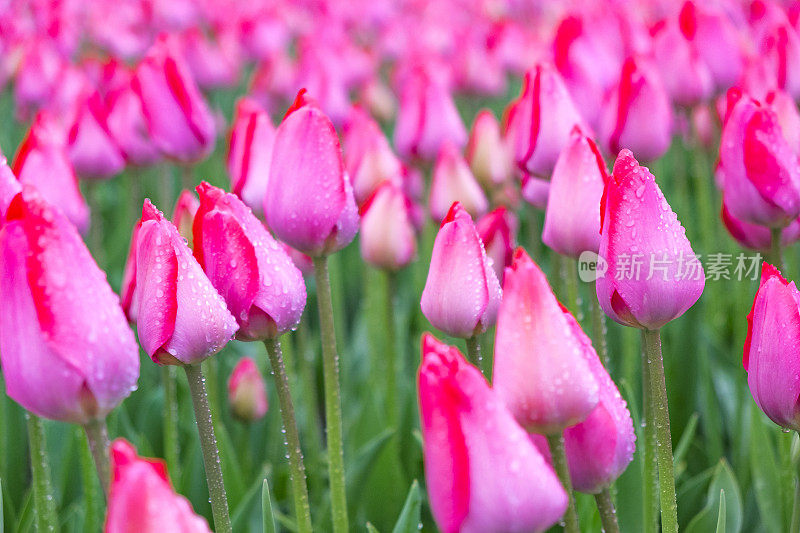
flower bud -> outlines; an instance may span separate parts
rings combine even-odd
[[[516,241],[518,222],[516,215],[501,205],[493,211],[483,216],[476,224],[476,228],[486,251],[498,280],[502,285],[504,269],[511,265],[514,250],[516,246]]]
[[[394,271],[404,268],[413,260],[416,254],[416,235],[410,212],[410,202],[400,188],[392,182],[387,181],[378,187],[362,208],[360,243],[361,254],[366,262],[377,268]]]
[[[97,90],[93,90],[88,92],[77,102],[74,119],[68,133],[68,151],[71,162],[77,174],[83,178],[98,179],[107,179],[119,174],[125,167],[125,161],[124,154],[109,130],[108,123],[108,108]]]
[[[441,222],[447,214],[454,202],[460,202],[463,208],[472,216],[477,218],[485,214],[488,209],[488,201],[483,191],[472,174],[467,164],[456,147],[449,142],[445,142],[442,146],[435,165],[430,189],[429,206],[431,216],[437,222]]]
[[[240,197],[242,201],[257,213],[262,214],[268,184],[275,134],[275,129],[266,111],[254,100],[244,96],[237,103],[230,138],[227,167],[231,180],[232,192]]]
[[[262,419],[268,409],[268,402],[265,382],[254,360],[249,357],[242,357],[233,369],[228,382],[228,397],[232,412],[236,418],[246,422],[250,422]]]
[[[479,112],[474,120],[466,150],[466,159],[475,178],[487,189],[491,189],[503,185],[513,176],[513,157],[510,150],[502,136],[499,123],[491,111],[484,109]]]

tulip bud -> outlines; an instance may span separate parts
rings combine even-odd
[[[125,159],[122,151],[110,132],[107,121],[108,117],[108,110],[105,103],[97,90],[91,90],[76,103],[75,117],[68,134],[68,149],[70,160],[77,174],[83,178],[98,179],[108,179],[118,174],[125,168]]]
[[[513,263],[505,272],[503,300],[500,305],[495,342],[493,387],[520,424],[529,431],[544,434],[560,433],[564,428],[583,421],[598,403],[598,385],[587,362],[588,357],[597,357],[590,343],[570,314],[558,302],[543,273],[522,248],[518,248],[514,254]]]
[[[276,132],[268,189],[264,206],[268,224],[279,239],[302,252],[315,257],[330,254],[348,245],[353,239],[358,229],[358,213],[350,182],[344,168],[339,141],[331,121],[302,89]]]
[[[136,234],[136,275],[133,314],[136,318],[140,342],[146,353],[158,364],[196,364],[219,351],[231,338],[237,330],[236,321],[226,306],[225,302],[207,277],[178,231],[149,200],[145,200],[140,225]]]
[[[394,271],[404,268],[413,260],[416,254],[416,235],[410,212],[410,202],[397,185],[388,181],[381,184],[362,208],[360,247],[362,256],[367,263],[378,268]]]
[[[482,243],[471,218],[460,204],[455,202],[446,216],[434,241],[429,272],[421,298],[421,310],[433,326],[452,336],[467,338],[484,331],[495,322],[501,295],[500,285],[487,257]]]
[[[678,106],[691,107],[709,98],[713,90],[713,81],[710,71],[690,42],[687,34],[694,29],[690,26],[683,26],[675,19],[670,18],[662,21],[655,26],[652,31],[653,55],[655,64],[658,69],[665,88],[672,101]]]
[[[763,24],[755,32],[755,38],[758,48],[758,57],[774,74],[776,78],[777,88],[784,90],[794,98],[800,97],[800,69],[796,66],[800,58],[800,38],[794,28],[792,28],[781,8],[775,5],[775,16],[768,16]]]
[[[35,186],[48,203],[58,206],[71,222],[83,233],[89,228],[89,209],[81,194],[74,171],[69,159],[63,132],[53,116],[41,111],[36,116],[27,135],[18,148],[11,167],[13,172],[21,183]]]
[[[705,280],[702,266],[695,256],[684,230],[648,169],[640,166],[629,150],[622,150],[616,160],[612,174],[606,185],[600,205],[602,233],[599,254],[608,264],[607,274],[596,281],[597,294],[600,305],[607,315],[621,324],[639,328],[655,330],[681,315],[693,305],[702,294]]]
[[[21,190],[21,185],[9,167],[4,156],[0,155],[0,228],[5,220],[5,213],[12,200]]]
[[[59,77],[65,66],[65,61],[54,45],[53,41],[43,36],[29,40],[24,46],[14,79],[14,99],[17,117],[21,121],[28,120],[35,111],[46,106],[52,96]]]
[[[275,129],[268,114],[257,102],[250,98],[244,97],[237,102],[230,138],[227,166],[231,181],[232,192],[240,197],[254,212],[262,214],[265,196],[266,196],[275,135]]]
[[[546,210],[548,201],[550,185],[550,180],[536,177],[527,173],[523,173],[521,181],[521,195],[525,201],[538,209]]]
[[[235,417],[245,422],[250,422],[262,419],[268,409],[268,402],[265,382],[254,360],[249,357],[242,357],[233,369],[228,382],[228,397],[231,409]]]
[[[609,153],[617,153],[623,148],[628,148],[644,161],[651,161],[659,158],[667,151],[671,142],[673,123],[673,113],[669,98],[659,76],[650,66],[640,59],[632,57],[625,60],[617,86],[610,93],[605,106],[600,128],[604,146]]]
[[[23,186],[22,191],[14,197],[6,213],[6,221],[0,230],[0,261],[3,271],[0,281],[0,299],[3,303],[3,311],[0,315],[0,357],[6,390],[9,396],[34,414],[55,420],[84,424],[104,417],[135,389],[139,373],[138,349],[133,335],[103,272],[97,266],[74,227],[58,209],[50,206],[33,187]]]
[[[204,519],[193,512],[190,502],[184,497],[174,492],[170,482],[165,463],[161,460],[156,460],[139,457],[134,447],[123,439],[117,439],[112,443],[110,456],[112,473],[105,527],[105,533],[124,533],[134,531],[141,533],[158,533],[166,530],[184,533],[211,533]]]
[[[236,339],[250,341],[276,337],[297,326],[306,304],[306,291],[301,272],[294,265],[289,257],[250,210],[234,195],[203,182],[197,189],[200,199],[200,206],[194,220],[194,254],[211,282],[224,298],[239,325]]]
[[[230,31],[219,30],[215,32],[215,39],[207,38],[198,26],[187,29],[180,35],[181,43],[181,48],[191,75],[198,85],[204,89],[234,88],[240,79],[242,59],[241,54],[241,48],[238,42],[238,36],[233,36]]]
[[[488,190],[503,185],[513,176],[513,157],[510,150],[501,134],[499,123],[491,111],[485,109],[480,111],[474,120],[466,150],[466,159],[475,178]]]
[[[419,399],[426,481],[432,513],[440,530],[447,533],[498,531],[544,531],[554,524],[566,510],[568,498],[553,471],[477,369],[468,364],[459,350],[439,342],[428,333],[422,339],[422,361],[418,376]]]
[[[504,269],[511,264],[515,247],[518,224],[516,214],[501,206],[484,216],[476,223],[476,228],[483,244],[487,255],[498,280],[502,285]]]
[[[472,174],[467,164],[456,147],[449,142],[445,142],[442,146],[435,165],[430,188],[429,207],[432,218],[437,222],[441,222],[447,214],[454,202],[460,202],[463,208],[472,216],[478,218],[488,211],[488,201],[483,191]]]
[[[172,222],[178,230],[180,236],[186,240],[189,247],[193,247],[193,240],[192,229],[195,215],[200,205],[200,203],[196,196],[189,190],[182,190],[173,209]]]
[[[175,43],[162,36],[153,45],[137,67],[132,83],[133,88],[140,97],[148,129],[155,145],[167,156],[183,163],[190,163],[206,157],[212,151],[215,140],[215,125],[214,118],[180,54],[176,50]]]
[[[600,241],[600,211],[598,207],[608,175],[605,163],[594,141],[577,129],[573,131],[569,142],[559,157],[552,175],[542,236],[543,242],[560,254],[575,258],[585,251],[598,252]]]
[[[739,220],[734,217],[723,203],[721,214],[721,220],[731,236],[743,247],[755,250],[766,251],[770,249],[772,237],[769,228],[760,225],[752,224]],[[800,219],[795,219],[781,231],[781,246],[787,246],[797,241],[800,237]]]

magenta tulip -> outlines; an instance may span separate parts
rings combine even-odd
[[[228,398],[232,412],[236,418],[246,422],[251,422],[263,418],[268,409],[268,402],[265,381],[254,360],[249,357],[242,357],[233,369],[228,382]]]
[[[672,101],[677,105],[685,107],[690,107],[706,100],[710,97],[714,88],[713,80],[710,70],[700,56],[690,40],[689,36],[694,29],[691,25],[681,23],[675,18],[668,18],[657,23],[651,31],[653,35],[653,56],[655,65],[658,69],[665,88]]]
[[[723,203],[721,214],[721,219],[724,225],[733,239],[737,241],[742,247],[766,252],[770,249],[772,242],[772,238],[770,229],[764,226],[744,222],[735,218]],[[795,219],[787,226],[781,230],[781,246],[787,246],[800,239],[800,219]]]
[[[471,129],[465,157],[475,178],[485,187],[492,188],[505,184],[513,175],[513,157],[510,149],[501,134],[500,124],[491,111],[483,109],[476,116]]]
[[[500,207],[485,215],[477,222],[476,227],[487,255],[498,280],[502,285],[505,268],[511,265],[514,250],[516,246],[516,238],[518,226],[518,221],[516,215],[503,206]]]
[[[431,217],[437,222],[441,222],[447,214],[454,202],[460,202],[463,208],[472,216],[476,218],[485,214],[488,209],[488,201],[483,191],[470,170],[466,162],[456,147],[449,142],[445,142],[442,146],[435,165],[430,188],[429,207]]]
[[[389,181],[384,181],[362,207],[360,239],[360,248],[362,256],[367,263],[377,268],[395,271],[404,268],[416,257],[416,237],[415,228],[411,219],[411,210],[410,201],[398,186]]]
[[[7,163],[6,158],[0,155],[0,228],[5,220],[5,214],[12,200],[21,190],[21,185]]]
[[[266,195],[275,136],[275,129],[267,112],[251,98],[243,97],[237,103],[230,138],[227,166],[231,181],[232,192],[240,197],[255,213],[262,214],[264,199]]]
[[[99,92],[91,90],[76,103],[75,117],[68,133],[68,149],[70,160],[76,172],[81,178],[100,179],[110,178],[121,172],[124,168],[126,163],[124,154],[114,138],[108,126],[108,109]]]

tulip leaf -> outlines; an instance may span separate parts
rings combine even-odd
[[[388,428],[373,438],[361,447],[353,464],[348,470],[347,486],[348,490],[347,496],[349,501],[353,502],[358,500],[360,492],[366,484],[367,478],[381,452],[395,433],[394,429]]]
[[[391,533],[416,533],[419,529],[422,497],[418,482],[414,480],[410,488],[402,510],[394,527]]]
[[[719,507],[718,518],[717,522],[716,533],[726,533],[726,518],[727,518],[725,493],[724,489],[721,488],[719,498]]]
[[[263,493],[263,484],[272,467],[269,464],[264,464],[260,473],[254,480],[238,504],[232,511],[231,518],[233,529],[236,531],[246,529],[239,524],[248,516],[247,510],[253,510],[253,506],[252,502],[258,493],[258,489],[261,488]]]
[[[267,479],[264,479],[262,486],[262,522],[263,526],[262,529],[263,533],[275,533],[275,522],[273,514],[269,485]]]
[[[0,533],[4,533],[4,515],[3,508],[2,479],[0,479]]]
[[[699,413],[693,413],[686,425],[686,426],[680,439],[675,448],[675,451],[673,455],[673,460],[676,472],[674,477],[679,478],[681,473],[685,472],[685,465],[683,464],[683,460],[693,440],[699,420]]]
[[[366,524],[367,533],[380,533],[379,531],[372,523],[368,522]]]
[[[757,409],[752,409],[752,415],[750,453],[750,466],[752,478],[752,488],[754,492],[761,522],[766,530],[771,533],[779,533],[783,530],[781,517],[783,516],[780,486],[780,471],[778,467],[772,440],[769,436],[769,429],[763,421],[761,412]]]
[[[686,533],[701,533],[714,530],[722,525],[722,531],[733,533],[739,533],[742,526],[743,514],[741,493],[734,475],[726,461],[722,459],[714,469],[714,473],[710,483],[705,506],[690,522],[686,529]],[[724,516],[720,517],[720,512],[724,512]]]

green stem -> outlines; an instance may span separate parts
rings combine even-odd
[[[559,256],[560,275],[564,286],[563,297],[566,299],[564,303],[569,310],[577,320],[580,320],[580,310],[577,279],[577,268],[575,259],[567,256]]]
[[[345,476],[343,452],[342,419],[338,359],[336,344],[336,338],[330,280],[328,269],[327,256],[313,258],[322,339],[323,368],[329,477],[330,483],[333,529],[334,533],[345,533],[349,530],[345,488]]]
[[[182,189],[191,191],[194,187],[194,182],[193,169],[191,165],[185,164],[181,166],[181,183]]]
[[[604,367],[608,370],[610,361],[609,360],[606,336],[606,317],[600,306],[595,291],[589,299],[590,303],[592,323],[593,344]]]
[[[466,339],[467,351],[467,357],[470,362],[480,370],[482,371],[482,360],[480,338],[480,334],[477,333]]]
[[[644,438],[643,480],[642,484],[643,492],[643,516],[644,532],[649,533],[659,533],[659,520],[660,500],[657,492],[658,486],[658,467],[655,453],[657,445],[652,398],[649,392],[650,374],[650,367],[646,350],[647,343],[645,337],[646,331],[642,329],[642,392],[643,398],[642,423]]]
[[[616,510],[608,486],[599,493],[595,495],[595,500],[601,517],[602,529],[604,533],[618,533],[620,532],[616,514]]]
[[[170,473],[173,484],[178,490],[180,487],[179,441],[178,436],[178,412],[176,378],[176,367],[173,365],[166,365],[161,368],[164,391],[163,447],[165,459]]]
[[[800,464],[795,465],[795,488],[790,532],[795,533],[800,532],[800,469],[797,468]],[[791,456],[791,445],[789,448]]]
[[[564,524],[564,531],[568,533],[580,533],[574,497],[569,472],[564,444],[563,432],[558,434],[548,435],[547,439],[553,462],[554,467],[559,479],[568,495],[569,503],[563,518]]]
[[[109,491],[109,486],[111,479],[109,459],[109,449],[110,445],[109,441],[108,432],[105,419],[91,420],[84,427],[89,443],[90,450],[92,454],[103,491],[107,498]]]
[[[661,509],[662,532],[667,533],[674,533],[678,532],[677,509],[671,436],[667,395],[661,347],[660,330],[643,330],[643,337],[646,356],[646,363],[649,368],[649,392],[651,396],[653,419],[655,423],[656,443],[656,455],[658,466],[658,473]]]
[[[84,502],[86,511],[85,512],[84,530],[93,532],[98,530],[98,522],[100,514],[98,511],[98,503],[101,499],[96,488],[96,480],[97,476],[88,438],[82,428],[75,426],[76,435],[76,439],[79,443],[80,449],[80,460]]]
[[[782,228],[771,228],[771,237],[770,260],[775,267],[780,271],[783,272],[783,256],[781,242],[781,238]]]
[[[390,271],[384,271],[385,287],[385,352],[386,372],[385,370],[386,386],[386,406],[387,419],[390,426],[395,426],[398,418],[397,407],[397,381],[396,376],[397,372],[398,358],[396,347],[396,342],[394,312],[395,278],[395,273]]]
[[[169,164],[163,164],[163,174],[158,181],[158,207],[164,212],[168,213],[172,206],[173,198],[173,175],[172,166]]]
[[[46,445],[43,424],[41,419],[30,413],[26,413],[30,452],[35,513],[38,533],[57,531],[58,525],[52,488],[51,484],[49,463],[46,451]]]
[[[290,472],[298,530],[302,533],[311,533],[312,527],[305,469],[289,382],[283,358],[280,341],[276,338],[264,340],[267,350],[275,381],[285,435],[284,442],[287,448],[289,456]]]
[[[199,362],[198,364],[184,365],[184,369],[186,374],[192,399],[200,440],[215,529],[216,533],[231,533],[232,530],[217,443],[203,375]]]

